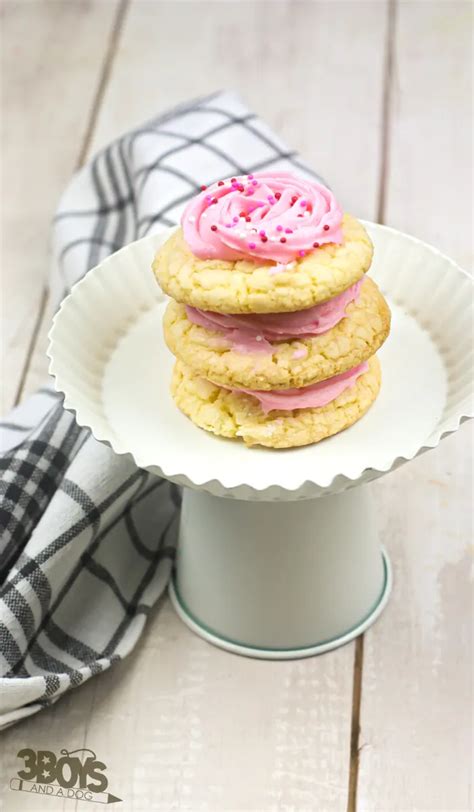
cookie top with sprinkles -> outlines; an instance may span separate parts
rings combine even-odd
[[[200,193],[191,200],[183,214],[182,223],[184,238],[192,253],[200,259],[236,260],[250,258],[287,264],[328,243],[340,244],[342,240],[342,221],[343,213],[332,192],[322,184],[284,172],[261,172],[219,181],[208,187],[203,186]]]
[[[341,242],[328,242],[286,263],[255,256],[235,259],[199,258],[191,249],[182,228],[175,230],[159,250],[153,262],[153,271],[162,289],[176,301],[204,310],[230,314],[291,312],[305,309],[336,296],[361,279],[370,266],[373,252],[371,240],[362,224],[346,212],[341,223]]]

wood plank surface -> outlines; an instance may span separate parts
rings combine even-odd
[[[2,139],[1,162],[3,193],[1,213],[1,293],[0,414],[6,413],[17,398],[31,343],[34,339],[45,300],[45,288],[50,268],[49,241],[50,223],[60,195],[76,165],[87,130],[108,39],[114,22],[117,6],[116,0],[90,0],[18,2],[7,0],[2,5]],[[43,339],[41,346],[42,371],[45,345]]]
[[[343,0],[337,3],[287,0],[278,3],[201,0],[159,1],[135,0],[131,7],[92,144],[92,150],[104,145],[115,135],[180,102],[224,88],[235,91],[314,167],[325,176],[347,209],[367,218],[374,218],[379,179],[381,110],[387,6],[385,2]],[[179,62],[176,48],[179,43]]]
[[[7,731],[1,739],[4,751],[3,778],[16,774],[16,753],[23,746],[50,748],[89,746],[107,763],[111,792],[123,799],[125,810],[182,810],[214,812],[256,810],[345,810],[348,762],[340,747],[350,709],[346,686],[350,685],[352,666],[349,648],[337,650],[333,657],[274,663],[233,656],[210,646],[186,629],[165,600],[148,626],[134,656],[70,694],[57,705]],[[35,798],[35,810],[71,809],[71,801]],[[10,793],[8,811],[24,810],[22,793]],[[100,810],[100,804],[92,804],[86,808]]]
[[[17,745],[23,741],[93,747],[110,764],[111,788],[131,809],[236,810],[344,810],[348,799],[354,645],[347,646],[331,656],[284,664],[241,659],[221,652],[195,637],[177,620],[166,602],[154,616],[134,658],[80,689],[54,707],[5,733],[6,773],[13,768]],[[127,13],[92,140],[91,152],[125,130],[184,99],[214,91],[219,86],[232,88],[327,177],[348,208],[363,216],[375,218],[379,183],[384,57],[387,16],[386,3],[343,3],[343,9],[329,3],[275,3],[269,15],[267,3],[138,2]],[[40,375],[45,327],[32,362],[26,388],[36,383]],[[8,799],[12,810],[21,808],[21,794]],[[176,67],[176,42],[181,41],[181,67]],[[62,801],[47,799],[47,809],[62,808]],[[262,60],[263,82],[256,77],[255,64]],[[229,47],[234,40],[245,41],[245,49]],[[347,105],[347,97],[359,99],[358,105]],[[360,27],[358,42],[352,35]]]
[[[46,371],[44,352],[50,316],[39,314],[46,266],[49,221],[58,196],[87,140],[87,155],[122,132],[183,100],[224,87],[234,90],[327,178],[344,205],[356,215],[384,221],[434,243],[467,266],[470,260],[470,101],[468,80],[470,2],[391,2],[392,26],[386,2],[207,2],[134,0],[126,11],[113,53],[109,50],[118,8],[116,2],[10,2],[6,2],[5,62],[9,75],[21,52],[20,78],[3,101],[13,134],[7,141],[14,204],[3,221],[14,238],[2,253],[2,265],[19,269],[8,277],[7,346],[5,404],[12,402],[24,371],[24,391],[34,389]],[[128,660],[66,696],[58,704],[4,733],[1,742],[0,785],[3,789],[17,768],[16,752],[22,747],[91,747],[108,763],[109,790],[123,799],[122,809],[227,812],[409,812],[463,812],[472,808],[469,792],[472,596],[467,579],[467,547],[472,530],[469,509],[472,468],[468,426],[435,450],[373,484],[382,535],[394,565],[395,585],[389,608],[361,642],[318,658],[291,663],[273,663],[242,659],[216,650],[191,634],[174,615],[167,600],[154,612],[136,651]],[[102,805],[33,798],[30,810],[102,809]],[[7,791],[4,809],[24,810],[25,795]],[[390,82],[386,83],[388,32],[392,31],[393,53]],[[26,91],[39,102],[31,111],[18,100]],[[75,104],[57,105],[72,84],[75,90]],[[43,122],[39,110],[54,111],[55,127]],[[37,128],[35,154],[23,130]],[[39,328],[27,366],[23,366],[37,323]],[[96,117],[90,115],[100,82],[102,86]],[[48,166],[36,167],[38,151],[48,156]],[[52,64],[62,64],[63,75],[51,78]],[[357,650],[357,678],[353,695],[354,658]]]
[[[365,634],[362,691],[358,809],[364,812],[404,812],[408,810],[463,812],[472,809],[472,639],[473,627],[471,569],[472,561],[472,430],[467,425],[436,449],[374,484],[383,541],[387,545],[394,567],[394,591],[387,610],[378,623]],[[470,50],[469,34],[471,11],[468,3],[400,3],[396,12],[385,213],[386,222],[425,239],[470,267],[472,215],[472,80],[466,71]]]

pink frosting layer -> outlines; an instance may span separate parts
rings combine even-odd
[[[187,316],[190,321],[207,329],[224,333],[231,343],[232,349],[244,353],[262,352],[271,353],[273,348],[270,342],[274,341],[315,336],[325,332],[332,328],[344,317],[347,306],[359,296],[362,279],[337,296],[313,307],[302,311],[276,314],[254,315],[228,315],[205,311],[186,305]]]
[[[342,211],[330,190],[320,183],[298,177],[286,172],[262,172],[220,181],[207,188],[191,200],[184,212],[182,222],[184,237],[193,254],[202,259],[236,260],[251,257],[285,264],[327,243],[342,243]]]
[[[235,392],[243,392],[258,399],[265,414],[274,410],[290,411],[295,409],[314,408],[322,407],[333,401],[343,392],[354,385],[358,377],[368,370],[368,363],[364,362],[345,372],[328,379],[304,388],[296,389],[265,391],[246,389],[231,389]]]

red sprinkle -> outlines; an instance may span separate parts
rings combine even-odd
[[[246,217],[246,213],[245,211],[241,211],[239,214],[240,217]]]
[[[224,181],[219,181],[218,184],[218,186],[222,186],[224,185]]]
[[[231,178],[231,183],[235,183],[237,182],[235,177]]]
[[[281,243],[286,243],[286,241],[287,241],[285,237],[281,237],[280,240]]]
[[[217,232],[217,227],[216,225],[212,225],[211,228],[211,230],[215,232],[216,230]]]
[[[268,238],[265,236],[261,236],[261,240],[263,243],[267,242]]]
[[[207,189],[207,186],[206,185],[202,185],[201,184],[200,189],[203,191]]]
[[[218,202],[217,198],[213,198],[212,200],[212,204],[217,204]]]
[[[315,248],[319,248],[320,246],[321,245],[317,242],[315,242],[314,244],[313,242],[313,247]]]
[[[298,197],[296,195],[291,198],[291,204],[294,204],[298,199]]]
[[[243,192],[245,188],[242,184],[239,184],[237,187],[238,191]]]
[[[326,231],[328,231],[330,227],[330,226],[326,224],[327,225],[324,225],[323,229]]]
[[[279,200],[281,197],[281,193],[277,192],[276,192],[274,196],[277,199],[275,200]]]
[[[251,222],[251,218],[248,216],[245,217],[246,222]]]

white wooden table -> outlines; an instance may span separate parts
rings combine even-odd
[[[3,118],[4,122],[2,224],[2,411],[6,410],[42,382],[46,372],[45,348],[50,316],[47,288],[49,224],[60,193],[74,169],[111,138],[176,102],[223,87],[234,88],[326,177],[347,209],[362,217],[385,222],[435,244],[466,267],[471,264],[471,125],[470,44],[471,2],[392,0],[333,2],[205,2],[180,0],[3,0]],[[469,582],[472,472],[467,425],[438,448],[373,484],[382,536],[394,564],[395,587],[390,604],[378,623],[354,643],[325,656],[294,662],[264,662],[231,656],[194,637],[176,618],[166,600],[157,608],[133,657],[73,692],[51,708],[10,729],[2,737],[0,793],[6,810],[102,809],[101,805],[23,795],[7,790],[7,781],[18,769],[16,754],[21,747],[53,749],[91,746],[107,764],[111,791],[123,799],[123,810],[295,812],[443,810],[471,810],[472,591]]]

